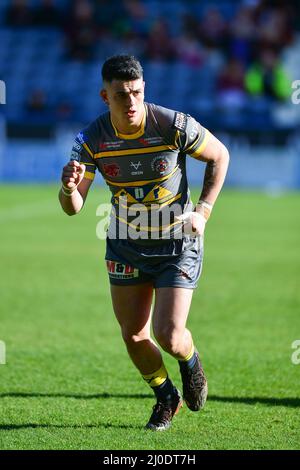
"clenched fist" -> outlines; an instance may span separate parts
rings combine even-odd
[[[72,160],[67,163],[67,164],[63,169],[62,176],[61,181],[62,179],[63,187],[70,193],[74,191],[83,179],[85,171],[85,166],[84,164],[80,164],[77,160]]]
[[[191,235],[195,237],[204,235],[203,234],[205,229],[206,221],[205,217],[201,214],[196,212],[187,212],[183,214],[175,217],[175,220],[184,222],[183,223],[183,232],[187,235]]]

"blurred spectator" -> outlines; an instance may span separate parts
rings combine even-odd
[[[61,15],[59,11],[54,4],[54,0],[41,0],[41,4],[35,9],[34,16],[34,24],[38,26],[59,26],[61,22]]]
[[[132,30],[143,37],[147,34],[150,26],[149,12],[147,10],[147,5],[139,0],[124,0],[124,6],[126,14],[129,16],[130,25]]]
[[[122,39],[123,48],[122,48],[126,53],[134,55],[140,58],[144,58],[145,48],[146,43],[144,37],[139,36],[135,31],[131,30],[132,31],[127,32]]]
[[[194,34],[185,33],[180,37],[176,39],[177,52],[177,56],[179,60],[186,64],[190,66],[199,66],[203,64],[205,56],[201,43],[197,39]]]
[[[26,109],[32,117],[33,116],[42,116],[46,114],[49,110],[49,108],[46,93],[41,89],[36,89],[34,90],[33,90],[28,99],[26,103]]]
[[[279,51],[284,47],[290,44],[293,39],[292,17],[293,13],[293,2],[288,2],[280,0],[271,1],[269,0],[261,0],[256,9],[256,20],[257,34],[260,48],[275,48]]]
[[[242,5],[237,11],[235,16],[229,26],[229,48],[228,52],[230,57],[234,57],[241,61],[245,64],[249,64],[252,58],[257,41],[257,27],[254,21],[255,5]]]
[[[6,24],[10,26],[17,27],[30,26],[33,22],[33,15],[32,11],[28,5],[28,0],[12,0],[11,5],[7,8],[6,15]]]
[[[151,59],[149,60],[168,61],[175,59],[175,51],[173,42],[171,38],[170,32],[168,26],[163,19],[158,19],[152,26],[149,33],[146,44],[145,48],[145,52],[146,58]]]
[[[291,91],[291,83],[283,67],[277,54],[271,49],[264,49],[261,53],[258,61],[252,64],[246,73],[245,80],[246,90],[253,96],[264,96],[276,100],[284,100],[290,97]]]
[[[198,76],[206,86],[200,87],[198,95],[203,98],[201,103],[207,101],[210,113],[215,115],[214,102],[224,114],[232,109],[243,109],[243,105],[264,102],[270,107],[270,100],[283,100],[290,96],[290,83],[279,57],[288,57],[287,66],[292,76],[297,78],[297,62],[299,53],[295,39],[296,28],[300,26],[297,2],[288,0],[232,0],[208,2],[176,0],[177,4],[165,14],[166,8],[163,2],[143,0],[55,0],[6,0],[7,8],[2,19],[10,28],[4,38],[7,55],[0,54],[0,65],[7,64],[6,55],[12,59],[12,74],[22,74],[22,66],[31,73],[31,61],[36,61],[41,52],[45,56],[49,73],[49,90],[55,90],[59,77],[54,73],[58,60],[65,53],[66,60],[60,69],[67,70],[69,66],[67,60],[94,61],[99,65],[107,57],[116,53],[130,53],[136,55],[147,65],[147,61],[182,62],[178,69],[183,71],[182,76]],[[47,114],[59,120],[72,120],[82,113],[81,98],[74,87],[70,87],[68,99],[52,109],[44,93],[36,89],[20,111],[25,108],[32,115],[40,116]],[[61,29],[62,34],[53,35],[53,43],[45,41],[41,48],[40,38],[48,36],[31,33],[31,29],[22,44],[13,27],[54,26]],[[87,76],[92,85],[100,78],[93,64],[86,64]],[[188,96],[191,84],[188,80],[180,87]],[[68,7],[68,17],[62,20],[62,4]],[[61,80],[59,89],[63,92],[68,89],[68,84]],[[157,95],[164,95],[164,86],[158,83]],[[249,96],[263,98],[250,101]],[[170,92],[171,101],[177,97]],[[186,67],[194,67],[193,72]],[[214,93],[217,89],[217,101]],[[20,98],[17,103],[25,101]]]
[[[181,30],[183,34],[187,34],[192,36],[196,39],[199,39],[200,33],[199,28],[200,30],[200,23],[198,18],[190,12],[185,12],[181,17]]]
[[[215,7],[210,7],[206,12],[201,22],[199,29],[199,35],[203,45],[209,48],[222,48],[226,47],[227,29],[227,25],[220,11]]]
[[[66,38],[68,54],[70,58],[85,61],[91,60],[93,57],[97,39],[97,30],[93,14],[94,13],[92,5],[88,0],[76,0],[73,5],[73,10],[67,22],[66,29]]]
[[[67,100],[62,100],[57,106],[55,110],[56,118],[57,120],[62,121],[67,121],[74,117],[73,116],[74,110],[72,104]]]
[[[95,22],[97,26],[98,32],[102,35],[100,36],[106,35],[110,36],[116,32],[120,26],[117,24],[125,21],[128,26],[125,27],[126,32],[129,29],[129,23],[128,14],[125,9],[123,3],[118,0],[94,0],[93,4],[94,14],[93,14]]]
[[[240,108],[244,106],[246,99],[245,87],[244,83],[245,79],[245,71],[242,62],[234,58],[227,62],[219,75],[217,83],[218,103],[219,107],[234,108]]]

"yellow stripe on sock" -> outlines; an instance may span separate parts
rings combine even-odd
[[[162,366],[156,371],[150,374],[148,374],[142,375],[143,379],[152,387],[156,387],[160,385],[166,380],[168,376],[167,371],[163,363]]]
[[[185,362],[189,361],[192,357],[195,351],[194,344],[192,344],[192,348],[190,352],[187,356],[182,359],[179,359],[180,361]]]

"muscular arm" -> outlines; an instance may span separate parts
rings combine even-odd
[[[88,193],[89,188],[92,182],[92,181],[88,179],[83,177],[84,173],[85,167],[84,165],[80,165],[77,161],[71,161],[64,167],[62,177],[63,188],[60,189],[59,194],[59,199],[61,206],[65,213],[71,216],[77,214],[81,209],[84,203]],[[71,193],[68,195],[64,194],[64,190],[67,193]]]
[[[80,211],[84,204],[90,186],[92,181],[87,179],[83,179],[76,190],[72,194],[70,197],[64,195],[60,189],[59,195],[59,199],[61,206],[65,213],[71,216],[76,214]]]
[[[210,206],[214,204],[220,192],[224,182],[228,167],[229,161],[229,154],[227,149],[215,136],[211,135],[205,148],[197,158],[207,163],[204,178],[202,191],[199,200],[206,201]]]

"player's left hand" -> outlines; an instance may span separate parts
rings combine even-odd
[[[183,230],[185,234],[194,236],[194,237],[198,236],[202,236],[204,233],[206,223],[206,219],[205,218],[202,214],[195,212],[187,212],[179,216],[175,217],[175,220],[182,221],[184,225],[183,226]]]

